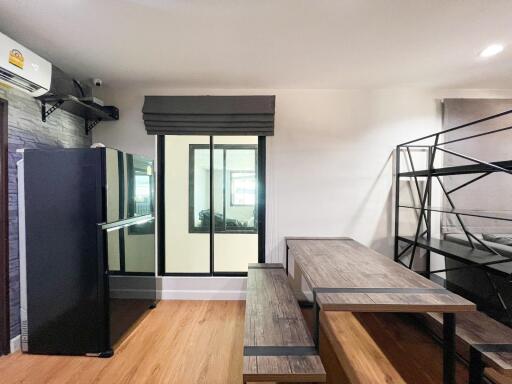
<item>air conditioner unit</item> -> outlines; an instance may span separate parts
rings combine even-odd
[[[41,96],[49,91],[51,83],[52,69],[52,64],[0,32],[0,83],[26,92],[35,97]]]

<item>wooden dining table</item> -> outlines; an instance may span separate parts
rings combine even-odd
[[[286,272],[291,258],[295,266],[302,274],[313,295],[313,304],[315,316],[313,338],[318,348],[319,334],[319,311],[380,312],[403,312],[414,313],[437,312],[442,313],[444,318],[443,333],[443,384],[455,384],[455,341],[456,313],[476,310],[475,304],[453,293],[424,277],[402,266],[391,259],[350,238],[299,238],[287,237],[286,242],[287,249],[286,258]]]

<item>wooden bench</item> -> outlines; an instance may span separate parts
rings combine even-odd
[[[243,383],[252,382],[272,381],[285,382],[325,382],[326,376],[325,371],[295,297],[289,285],[285,271],[281,264],[250,264],[248,272],[245,324],[243,368]]]
[[[484,368],[488,367],[485,371],[485,375],[496,382],[512,382],[512,329],[493,319],[481,312],[459,313],[456,320],[457,353],[463,358],[470,363],[470,384],[481,383],[484,373]],[[443,320],[439,314],[435,313],[429,313],[424,316],[429,327],[439,336]]]

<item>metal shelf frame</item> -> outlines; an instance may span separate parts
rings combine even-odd
[[[69,96],[55,97],[41,97],[41,118],[43,122],[46,122],[47,118],[54,112],[59,109],[65,110],[77,116],[84,118],[84,127],[86,136],[100,121],[110,121],[119,119],[119,112],[117,108],[112,106],[98,107],[86,103],[74,96],[68,95]],[[47,104],[51,105],[49,108]]]
[[[470,216],[488,219],[508,220],[512,222],[512,216],[491,214],[484,211],[457,209],[451,194],[485,178],[490,174],[498,172],[512,175],[512,161],[488,162],[446,148],[445,145],[511,130],[512,125],[475,134],[470,134],[451,140],[441,141],[443,135],[504,116],[512,114],[512,110],[507,110],[500,113],[489,116],[397,145],[395,155],[395,219],[394,260],[412,270],[417,249],[425,250],[426,266],[425,271],[416,271],[430,278],[431,274],[463,269],[479,268],[486,273],[494,293],[508,319],[512,324],[512,310],[508,308],[499,289],[493,280],[492,275],[506,276],[512,283],[512,258],[502,254],[473,234],[464,223],[463,216]],[[432,239],[432,211],[455,215],[470,246],[459,245],[453,247],[450,241]],[[400,236],[400,208],[408,208],[417,211],[417,220],[416,229],[413,237]],[[408,177],[419,195],[420,206],[400,204],[400,181]],[[465,265],[461,267],[432,270],[430,264],[431,252],[456,260]],[[468,165],[434,168],[434,162],[440,151],[473,163]],[[432,186],[434,179],[438,182],[450,208],[432,208]],[[448,191],[440,177],[450,175],[466,175],[475,173],[475,177]],[[427,168],[417,171],[410,150],[425,150],[427,154]],[[410,171],[400,172],[402,154],[411,167]],[[426,184],[422,191],[420,180]],[[407,261],[402,260],[406,256],[410,256]],[[428,139],[430,144],[423,144]],[[400,249],[401,244],[406,245]]]
[[[512,212],[506,214],[498,212],[490,211],[485,211],[461,209],[451,209],[439,207],[435,207],[425,206],[425,210],[435,212],[445,213],[452,214],[457,214],[463,216],[469,216],[483,218],[498,220],[503,221],[512,221]],[[410,205],[400,204],[399,207],[404,208],[417,210],[421,210],[421,207]]]

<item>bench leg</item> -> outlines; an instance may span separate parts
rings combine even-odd
[[[286,269],[286,275],[289,275],[289,247],[286,243],[286,266],[285,271]]]
[[[483,378],[484,369],[484,365],[482,359],[482,353],[477,349],[471,346],[470,351],[469,374],[469,384],[480,384]]]
[[[320,313],[320,309],[318,303],[317,304],[316,292],[317,291],[313,290],[313,313],[314,317],[313,324],[313,340],[316,347],[317,351],[319,351],[319,335],[320,321],[319,317]]]
[[[455,384],[455,360],[456,356],[455,345],[455,334],[456,322],[454,313],[444,313],[443,316],[443,384]]]

